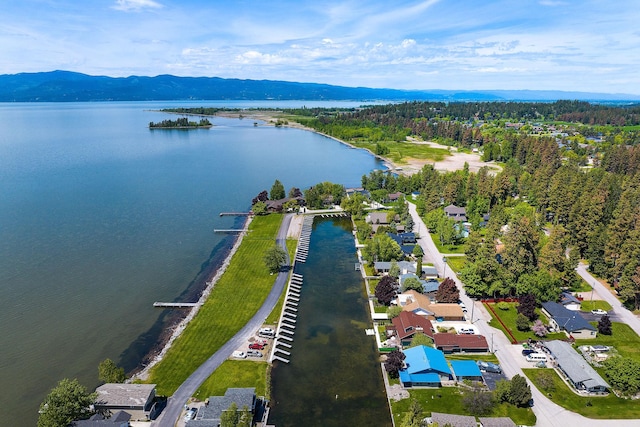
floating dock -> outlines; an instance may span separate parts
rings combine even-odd
[[[190,303],[182,302],[174,303],[158,302],[154,302],[153,305],[154,307],[165,308],[191,308],[196,306],[200,303]]]

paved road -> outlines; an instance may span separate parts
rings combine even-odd
[[[609,289],[587,271],[588,267],[588,264],[580,263],[577,268],[577,272],[588,284],[592,286],[599,296],[610,304],[617,320],[628,325],[640,336],[640,319],[630,311],[624,307],[618,299],[613,295]]]
[[[178,420],[183,408],[187,401],[197,390],[204,381],[238,348],[242,346],[262,325],[267,316],[272,312],[283,291],[288,278],[288,272],[281,272],[277,276],[273,287],[262,306],[249,322],[232,338],[227,342],[192,374],[183,383],[168,400],[166,408],[156,420],[152,422],[152,426],[164,427],[174,426]],[[285,215],[277,236],[277,243],[286,250],[286,238],[292,214]],[[288,254],[286,263],[289,263]]]
[[[446,276],[454,280],[460,291],[460,298],[469,309],[468,318],[488,340],[506,376],[510,378],[517,374],[526,378],[522,370],[522,362],[521,347],[512,345],[502,331],[489,326],[487,322],[492,318],[480,302],[477,303],[466,295],[462,286],[462,282],[458,279],[454,271],[447,267]],[[532,409],[537,418],[536,426],[550,427],[597,426],[613,427],[622,426],[640,426],[640,420],[594,420],[569,411],[554,403],[540,392],[527,380],[530,384],[534,403]],[[414,204],[409,203],[409,210],[416,225],[415,229],[421,236],[418,241],[425,253],[427,260],[435,265],[442,276],[445,271],[445,264],[440,253],[433,242],[422,219],[418,215]],[[640,327],[640,321],[629,312],[635,319]],[[596,280],[591,278],[589,284]],[[621,307],[619,301],[616,308]],[[615,307],[613,303],[609,303]]]

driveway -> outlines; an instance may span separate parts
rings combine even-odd
[[[271,290],[265,301],[259,310],[241,330],[218,350],[193,373],[182,384],[168,400],[166,408],[151,425],[160,427],[175,426],[186,403],[204,381],[238,348],[246,344],[248,340],[263,323],[267,316],[271,313],[284,289],[289,274],[288,271],[279,273]],[[283,219],[276,241],[286,251],[286,237],[292,215],[287,213]],[[288,254],[286,263],[289,263]]]
[[[588,264],[580,263],[576,270],[579,275],[590,285],[591,285],[600,297],[611,305],[613,313],[610,312],[610,316],[613,320],[614,315],[618,322],[626,323],[628,325],[640,336],[640,319],[634,314],[623,306],[619,300],[612,294],[610,290],[597,279],[588,272]]]

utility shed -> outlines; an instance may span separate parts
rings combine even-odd
[[[580,354],[575,351],[569,343],[558,340],[546,342],[545,345],[557,363],[558,367],[567,377],[577,390],[591,392],[605,392],[610,386],[589,364]]]

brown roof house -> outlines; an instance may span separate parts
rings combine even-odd
[[[481,335],[469,334],[436,333],[433,337],[434,341],[434,346],[445,353],[464,352],[470,352],[485,353],[489,351],[489,347],[485,337]]]
[[[408,311],[402,311],[399,315],[392,320],[394,330],[399,341],[402,346],[409,346],[416,333],[423,333],[432,338],[434,334],[434,330],[431,321],[424,317]]]
[[[429,297],[414,290],[410,290],[398,295],[392,303],[402,307],[403,311],[408,311],[427,318],[431,320],[443,320],[447,321],[464,320],[464,314],[461,307],[457,304],[453,303],[431,303]]]
[[[95,390],[98,394],[94,407],[96,411],[104,414],[115,413],[119,411],[124,411],[131,415],[132,420],[140,420],[142,421],[154,419],[156,414],[155,402],[156,390],[156,384],[130,384],[108,383],[100,386]]]

